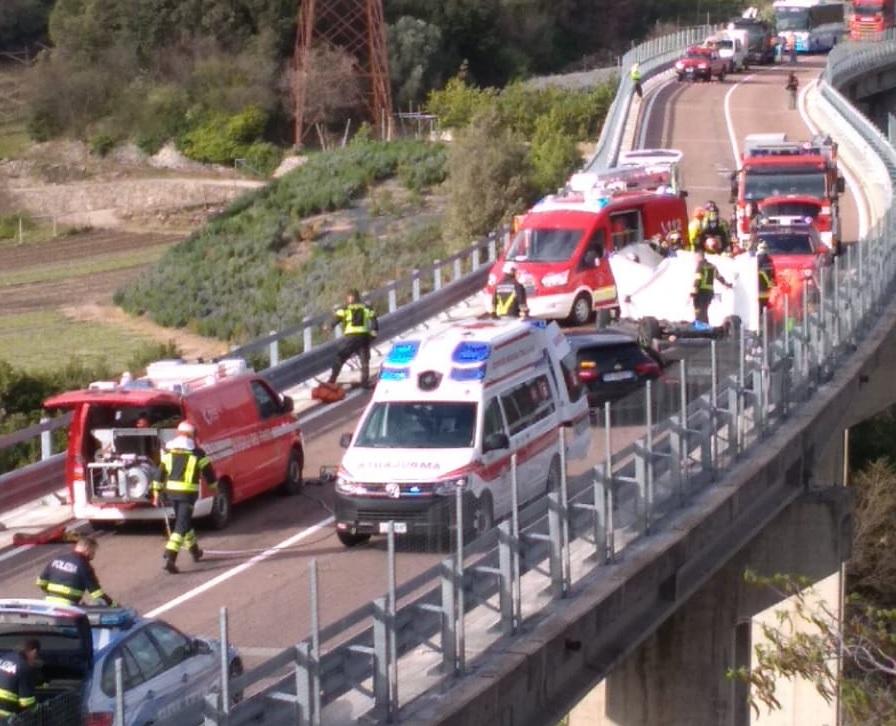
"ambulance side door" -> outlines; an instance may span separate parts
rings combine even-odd
[[[505,418],[498,397],[494,396],[485,404],[480,445],[482,467],[481,471],[482,487],[490,492],[492,497],[494,518],[497,520],[510,513],[512,504],[510,450]],[[509,446],[498,446],[506,442]],[[481,492],[476,492],[477,496],[482,496]],[[503,443],[500,437],[504,437]]]

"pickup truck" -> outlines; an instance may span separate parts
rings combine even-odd
[[[720,81],[724,80],[726,73],[728,62],[720,57],[719,53],[714,49],[702,46],[691,46],[686,51],[684,55],[675,65],[678,81],[692,80],[701,80],[710,81],[714,75]]]

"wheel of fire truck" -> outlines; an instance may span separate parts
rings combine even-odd
[[[464,513],[466,525],[464,535],[465,542],[469,542],[482,536],[494,526],[494,509],[491,491],[485,490],[478,498],[470,496]]]
[[[638,339],[640,344],[646,348],[655,348],[655,340],[660,338],[662,334],[660,323],[656,318],[648,316],[641,319],[638,325]]]
[[[574,300],[568,320],[568,322],[574,325],[584,325],[588,323],[591,317],[593,305],[593,300],[589,294],[582,292]]]
[[[212,510],[209,516],[209,522],[214,529],[220,530],[225,528],[231,520],[232,516],[232,488],[228,480],[223,480],[218,482],[218,490],[212,505]]]
[[[734,315],[726,318],[722,324],[726,334],[730,337],[734,337],[738,336],[741,328],[742,322],[740,316]]]
[[[351,548],[369,541],[371,534],[354,534],[337,530],[337,536],[340,542],[346,547]]]
[[[596,311],[596,328],[600,330],[608,327],[612,320],[612,311],[607,308],[601,308]]]
[[[282,494],[291,496],[301,494],[304,485],[302,473],[303,467],[303,461],[302,452],[297,449],[293,449],[290,455],[287,467],[287,473],[280,490]]]

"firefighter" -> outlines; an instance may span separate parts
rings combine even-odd
[[[174,526],[170,531],[163,556],[163,569],[172,574],[178,573],[176,562],[179,550],[185,549],[189,551],[195,563],[203,557],[203,551],[199,546],[192,523],[193,508],[200,492],[200,477],[204,478],[210,490],[217,491],[216,476],[208,456],[195,442],[195,427],[189,421],[182,421],[177,428],[177,436],[166,444],[166,449],[161,458],[158,479],[152,483],[153,506],[159,506],[162,493],[174,509],[175,519]]]
[[[378,330],[378,323],[376,311],[362,302],[358,291],[354,289],[349,291],[345,305],[335,311],[335,317],[331,327],[342,326],[343,340],[330,374],[328,383],[334,385],[342,368],[348,359],[357,354],[361,364],[361,386],[365,388],[369,387],[370,349],[372,339],[376,337]]]
[[[90,536],[82,536],[76,542],[71,552],[56,557],[47,564],[37,580],[37,584],[45,593],[45,598],[48,602],[67,605],[79,605],[85,594],[95,601],[101,601],[108,606],[116,605],[112,598],[106,594],[100,585],[92,564],[98,546],[96,539]]]
[[[526,318],[528,311],[525,288],[517,279],[517,268],[514,262],[505,262],[503,269],[504,276],[500,282],[496,285],[492,302],[494,317],[521,317]]]
[[[696,245],[703,227],[703,222],[705,215],[705,211],[703,207],[697,207],[694,211],[694,216],[690,221],[688,227],[688,249],[692,250],[696,249]]]
[[[766,242],[760,241],[756,249],[759,290],[759,295],[760,315],[763,309],[768,308],[772,290],[776,285],[776,281],[774,267],[770,256],[768,252],[768,246]]]
[[[696,252],[697,265],[695,270],[693,291],[692,295],[695,314],[695,320],[708,325],[708,309],[714,297],[714,285],[715,279],[730,289],[732,285],[725,280],[714,265],[705,259],[703,250],[698,248]]]
[[[40,645],[36,639],[30,638],[25,641],[22,651],[0,652],[0,721],[33,708],[36,704],[36,698],[34,694],[36,670],[39,656]]]
[[[705,216],[703,220],[702,229],[698,237],[697,246],[704,249],[707,237],[715,237],[719,243],[719,248],[717,251],[721,253],[726,252],[730,247],[731,241],[727,223],[721,218],[718,207],[715,202],[710,201],[706,204],[705,211]]]
[[[791,71],[789,74],[785,87],[789,94],[789,107],[792,111],[797,108],[797,95],[799,86],[799,82],[795,72]]]
[[[634,86],[634,89],[639,98],[643,98],[642,84],[641,86],[642,75],[640,69],[639,63],[635,62],[632,66],[630,72],[630,78]]]

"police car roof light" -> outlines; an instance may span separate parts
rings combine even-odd
[[[127,608],[104,608],[100,609],[87,611],[87,617],[91,627],[110,628],[127,628],[134,624],[137,618],[137,614],[133,609]]]
[[[386,360],[387,364],[399,366],[405,366],[412,362],[418,352],[420,345],[419,341],[402,341],[394,344],[388,354]]]
[[[455,348],[452,354],[452,362],[459,364],[472,364],[487,361],[491,353],[491,346],[486,343],[471,341],[461,341]]]

